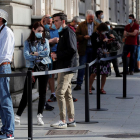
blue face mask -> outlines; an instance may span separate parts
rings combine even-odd
[[[107,25],[109,30],[110,30],[110,25]]]
[[[51,28],[54,29],[56,29],[55,24],[52,24]]]
[[[7,22],[5,22],[5,26],[7,26]]]
[[[133,23],[132,19],[128,19],[128,21],[131,25],[132,21]]]
[[[58,30],[58,32],[61,32],[63,30],[62,25]]]
[[[50,25],[49,24],[45,24],[47,25],[44,25],[45,29],[49,30],[50,29]]]
[[[38,38],[42,38],[42,33],[35,33],[35,36]]]

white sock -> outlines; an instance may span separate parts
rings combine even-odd
[[[56,92],[50,93],[53,94],[56,98],[55,93]]]

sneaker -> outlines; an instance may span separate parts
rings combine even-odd
[[[76,102],[77,100],[77,99],[73,97],[73,102]]]
[[[55,108],[51,106],[50,106],[46,101],[44,108],[46,111],[51,111]]]
[[[19,116],[15,114],[15,123],[16,125],[20,125],[20,116]]]
[[[122,77],[122,75],[120,74],[116,74],[116,77]]]
[[[133,75],[135,73],[132,71],[131,70],[130,75]]]
[[[40,125],[44,125],[44,123],[42,119],[43,115],[42,117],[42,114],[38,114],[37,117],[37,124]]]
[[[95,89],[92,85],[92,89],[90,90],[95,90]]]
[[[76,87],[72,90],[81,90],[81,86],[80,85],[76,85]]]
[[[48,99],[48,102],[53,102],[57,101],[57,100],[54,94],[51,94],[50,99]]]
[[[0,130],[0,135],[3,135],[5,133],[1,131]]]
[[[14,135],[13,134],[9,134],[5,133],[6,134],[0,135],[0,140],[7,140],[14,139]]]
[[[67,126],[70,127],[76,127],[76,122],[75,121],[67,123]]]
[[[77,84],[77,81],[71,81],[71,84]]]
[[[50,127],[59,128],[60,129],[67,128],[67,124],[63,122],[61,120],[55,123],[50,125]]]

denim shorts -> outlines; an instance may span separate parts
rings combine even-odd
[[[138,46],[137,51],[137,57],[138,55],[137,60],[138,61],[140,61],[140,46]]]

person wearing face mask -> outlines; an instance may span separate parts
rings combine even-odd
[[[97,17],[96,22],[100,23],[98,24],[102,23],[102,19],[104,18],[103,12],[104,11],[100,10],[95,12],[96,16]]]
[[[105,23],[108,27],[109,31],[107,34],[106,34],[109,39],[113,38],[114,39],[120,42],[121,42],[120,38],[119,37],[115,31],[116,30],[111,29],[110,24],[107,20]],[[121,76],[118,68],[118,65],[117,58],[112,60],[113,65],[116,75],[116,77],[122,77],[122,74]],[[110,56],[116,56],[117,54],[116,46],[113,45],[117,45],[113,43],[113,42],[109,44],[111,45],[110,53]]]
[[[133,21],[135,20],[135,19],[133,14],[131,14],[130,13],[129,18],[128,20],[129,24],[125,26],[124,33],[125,40],[125,44],[123,52],[126,57],[130,51],[130,66],[128,71],[128,62],[127,65],[126,69],[127,73],[128,74],[133,75],[135,66],[136,57],[137,41],[138,33],[139,29],[139,25]]]
[[[39,67],[44,67],[45,70],[48,70],[48,66],[51,62],[51,60],[49,56],[50,53],[49,42],[46,38],[45,40],[45,31],[44,26],[39,22],[37,22],[33,25],[31,33],[27,40],[24,43],[24,55],[26,62],[26,67],[30,70],[35,71],[33,72],[38,71],[36,65],[37,63]],[[44,75],[42,76],[32,77],[32,87],[34,87],[36,81],[38,78],[39,94],[39,99],[37,117],[37,124],[40,125],[44,125],[44,123],[42,119],[43,116],[42,115],[43,112],[46,99],[46,87],[48,79],[48,75]],[[15,115],[15,122],[16,124],[20,124],[20,118],[23,112],[26,107],[27,103],[27,78],[26,76],[24,87],[22,98],[20,102],[19,107]]]
[[[51,53],[51,57],[56,59],[56,63],[57,69],[62,69],[66,68],[77,67],[78,66],[77,61],[77,42],[75,33],[66,25],[67,23],[67,15],[66,15],[63,13],[57,13],[53,15],[54,21],[54,23],[57,29],[61,29],[59,28],[62,27],[62,31],[59,34],[59,42],[57,48],[57,52],[52,54]],[[71,82],[73,75],[76,71],[69,71],[71,72],[66,72],[58,73],[57,84],[56,95],[60,113],[60,121],[50,125],[52,127],[56,128],[60,128],[75,127],[76,125],[74,118],[75,113],[74,112],[74,105],[72,96],[71,83]],[[67,124],[66,122],[66,107],[67,109],[68,118],[69,122]]]
[[[56,53],[57,49],[57,47],[59,40],[59,33],[62,29],[63,28],[57,29],[56,29],[55,25],[54,25],[52,17],[48,14],[46,15],[42,18],[41,22],[44,26],[45,27],[45,31],[46,37],[49,41],[51,53]],[[49,86],[51,91],[51,95],[49,99],[48,98],[48,102],[54,102],[56,101],[55,88],[55,82],[54,77],[55,75],[54,74],[50,75],[50,76],[48,84],[49,82]],[[54,60],[52,60],[52,64],[50,66],[49,70],[55,70],[56,68],[56,61]],[[47,101],[45,106],[46,110],[50,110],[51,109],[50,106],[49,107]]]
[[[102,58],[109,56],[109,51],[107,43],[109,39],[106,37],[106,33],[108,30],[108,28],[106,24],[105,23],[101,23],[97,28],[97,32],[94,32],[91,37],[91,40],[93,48],[93,53],[94,59],[99,58],[99,59]],[[109,75],[111,72],[110,63],[106,61],[106,62],[101,63],[100,69],[101,67],[100,74],[102,75],[101,82],[101,88],[100,93],[102,94],[106,94],[106,91],[104,89],[105,84],[107,75]],[[97,74],[97,67],[95,63],[93,67],[93,72],[90,77],[89,88],[91,91],[92,85]],[[92,94],[91,92],[90,94]]]
[[[93,48],[91,43],[91,39],[90,37],[94,31],[95,32],[96,32],[96,28],[97,28],[99,24],[95,21],[94,20],[94,14],[93,10],[87,10],[86,15],[86,21],[80,23],[76,30],[77,41],[79,42],[78,52],[79,54],[79,63],[80,65],[84,65],[86,63],[91,63],[89,62],[93,61],[93,52],[92,54]],[[82,85],[85,72],[85,69],[80,69],[79,71],[78,69],[77,83],[76,88],[75,86],[74,90],[81,90],[81,85]],[[90,73],[91,75],[91,66],[89,71]],[[95,90],[93,86],[92,90]]]

